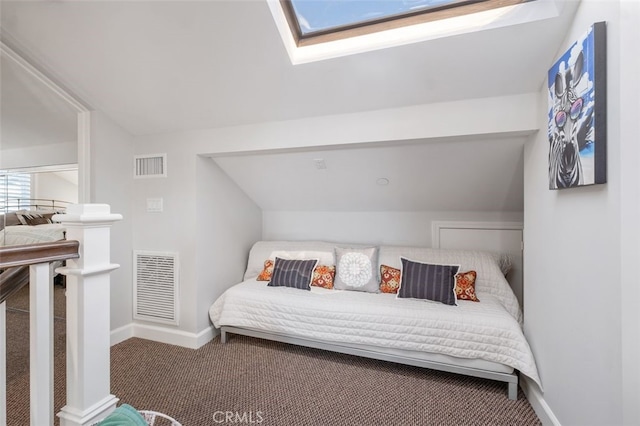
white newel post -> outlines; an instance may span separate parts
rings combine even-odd
[[[79,241],[79,259],[68,260],[66,267],[56,269],[60,273],[66,275],[67,323],[67,370],[67,393],[66,404],[58,414],[61,426],[84,426],[89,425],[103,418],[115,409],[118,399],[110,393],[110,273],[120,265],[110,263],[110,226],[123,217],[118,214],[111,214],[109,205],[99,204],[71,205],[64,215],[54,216],[55,220],[61,222],[66,228],[66,239]]]

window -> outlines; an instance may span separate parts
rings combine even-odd
[[[293,34],[299,46],[318,43],[367,34],[426,22],[445,19],[521,3],[528,0],[283,0],[283,8]]]
[[[0,212],[6,212],[20,210],[25,208],[28,209],[30,204],[31,192],[31,173],[4,173],[0,175]]]

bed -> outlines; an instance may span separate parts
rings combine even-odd
[[[62,201],[54,200],[32,199],[26,200],[23,199],[19,200],[13,200],[8,206],[12,208],[12,212],[0,213],[0,245],[21,245],[41,243],[60,240],[65,238],[65,228],[60,224],[53,222],[52,217],[56,214],[64,213],[66,207],[69,203]]]
[[[7,226],[0,231],[0,245],[5,246],[21,245],[34,244],[61,240],[65,238],[65,229],[62,224],[53,223],[51,224],[45,224],[29,226],[21,225]]]
[[[32,209],[22,209],[0,214],[0,245],[6,246],[34,244],[61,240],[65,238],[65,229],[60,223],[56,223],[51,219],[54,215],[64,213],[66,209],[60,201],[51,200],[48,204],[35,204],[31,205]],[[43,200],[33,200],[38,201],[42,203]]]
[[[522,330],[522,311],[505,278],[500,255],[478,251],[446,250],[414,247],[378,246],[371,258],[373,267],[379,271],[380,265],[399,271],[408,278],[410,265],[457,265],[456,271],[475,271],[475,294],[480,301],[456,300],[453,305],[414,298],[400,298],[398,294],[375,291],[351,291],[310,286],[310,292],[288,287],[273,287],[267,282],[257,280],[267,270],[267,261],[284,263],[282,259],[319,259],[318,264],[334,264],[337,278],[340,274],[340,266],[344,267],[344,250],[363,251],[361,246],[320,242],[260,241],[252,247],[243,281],[225,291],[211,306],[209,313],[212,322],[221,332],[221,342],[226,343],[229,334],[239,334],[462,374],[506,382],[510,399],[517,399],[518,372],[530,378],[541,387],[534,359]],[[408,279],[400,287],[410,285]]]
[[[0,214],[0,246],[18,246],[45,243],[66,239],[66,231],[63,225],[52,221],[53,215],[65,212],[62,202],[52,201],[44,204],[41,202],[47,200],[33,200],[40,204],[31,204],[32,210],[19,210]],[[7,270],[0,270],[0,276],[3,283],[3,296],[7,297],[27,284],[29,279],[28,266],[16,267],[10,274]],[[54,284],[65,286],[65,276],[54,272]],[[64,261],[56,261],[51,263],[53,270],[63,265]],[[26,204],[23,199],[22,205]]]

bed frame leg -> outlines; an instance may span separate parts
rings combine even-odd
[[[221,331],[221,343],[223,344],[227,343],[227,337],[226,332],[224,328],[222,328]]]
[[[508,399],[511,400],[517,400],[518,392],[518,385],[517,381],[515,382],[508,382]]]

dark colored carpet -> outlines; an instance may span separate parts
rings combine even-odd
[[[538,425],[539,421],[521,391],[517,401],[507,400],[506,384],[312,349],[240,336],[233,336],[225,346],[216,339],[199,349],[195,350],[134,338],[112,347],[111,364],[112,393],[123,403],[168,414],[187,426],[211,426],[219,424],[310,425]],[[21,354],[16,350],[8,354],[8,425],[28,425],[28,352]],[[55,386],[57,411],[64,405],[64,337],[62,320],[55,322],[56,333]],[[8,347],[25,338],[28,346],[28,314],[8,309],[8,328],[20,330],[8,332]]]

